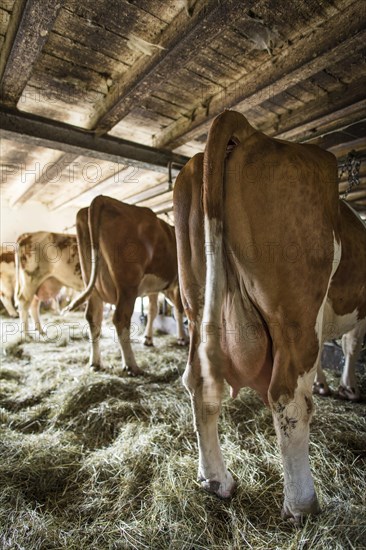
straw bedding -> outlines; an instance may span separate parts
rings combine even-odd
[[[109,322],[104,331],[102,348],[105,370],[91,373],[87,368],[89,349],[81,314],[74,314],[70,319],[79,325],[72,333],[68,329],[52,341],[23,343],[15,337],[4,345],[0,374],[0,548],[5,549],[152,549],[217,550],[250,548],[263,549],[364,548],[366,537],[365,476],[366,446],[366,416],[364,403],[350,404],[338,400],[315,398],[317,409],[311,428],[311,466],[324,512],[297,528],[279,518],[282,499],[282,470],[270,413],[251,390],[242,390],[236,400],[225,397],[220,425],[222,448],[229,467],[238,480],[238,488],[232,500],[227,503],[201,491],[195,480],[198,456],[189,397],[181,383],[187,351],[176,346],[174,338],[167,336],[155,337],[155,348],[147,349],[138,343],[134,345],[138,362],[147,374],[137,379],[129,378],[121,369],[118,349]],[[336,374],[328,372],[333,388],[338,384]],[[366,376],[361,374],[362,392],[366,395]]]

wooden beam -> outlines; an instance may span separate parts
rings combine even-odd
[[[268,131],[264,128],[259,128],[264,132],[282,139],[296,141],[300,140],[303,141],[310,137],[314,137],[316,132],[325,132],[330,129],[341,120],[344,126],[358,121],[365,117],[366,107],[366,78],[362,78],[359,82],[353,84],[346,90],[343,89],[332,93],[327,94],[324,98],[307,103],[302,107],[288,114],[279,117],[278,125],[274,131]]]
[[[357,137],[352,132],[353,125],[341,120],[331,126],[333,127],[324,130],[320,130],[314,133],[314,135],[298,141],[305,142],[317,145],[332,152],[338,147],[346,151],[345,156],[352,150],[352,145],[355,141],[359,141]],[[365,117],[360,120],[354,120],[355,124],[366,122],[366,118]],[[357,151],[362,151],[361,143]],[[341,158],[339,154],[336,154],[337,158]]]
[[[297,83],[307,79],[318,72],[349,57],[350,52],[355,53],[364,47],[366,35],[366,3],[362,0],[356,0],[355,2],[314,30],[312,34],[301,37],[296,43],[281,50],[277,55],[272,57],[265,63],[260,64],[254,71],[229,85],[224,93],[220,92],[213,96],[209,104],[209,112],[203,102],[196,102],[194,114],[194,119],[190,120],[183,116],[166,128],[156,136],[154,143],[156,147],[168,147],[173,149],[192,139],[196,138],[207,129],[211,120],[225,108],[234,107],[244,113],[264,101],[279,94]]]
[[[35,64],[40,54],[64,0],[16,0],[14,5],[2,50],[0,65],[0,89],[2,103],[12,106],[16,106],[31,75]]]
[[[189,18],[184,8],[168,27],[159,40],[159,45],[164,48],[151,57],[143,56],[129,71],[130,77],[127,81],[125,76],[113,86],[105,99],[96,107],[95,114],[91,121],[91,128],[95,129],[99,135],[108,131],[127,115],[135,106],[151,95],[152,91],[162,85],[175,71],[177,66],[182,67],[195,57],[197,53],[223,31],[226,26],[236,21],[240,18],[247,17],[244,5],[236,0],[226,0],[222,2],[215,0],[198,0],[192,8],[193,12]]]
[[[90,194],[91,192],[100,194],[103,190],[110,187],[114,183],[118,185],[119,178],[123,172],[125,172],[130,167],[125,166],[115,174],[107,177],[103,180],[96,183],[87,188],[88,189],[79,190],[72,195],[70,195],[66,198],[59,198],[57,201],[57,198],[51,202],[47,203],[48,208],[51,210],[59,210],[71,205],[77,200]]]
[[[132,166],[139,168],[165,173],[169,162],[182,166],[188,161],[187,157],[175,154],[170,151],[158,149],[110,136],[97,137],[91,133],[71,125],[54,121],[26,113],[11,110],[0,106],[0,128],[2,137],[8,139],[36,146],[46,147],[62,151],[69,154],[80,155]]]
[[[74,154],[70,153],[61,156],[56,162],[52,163],[48,168],[46,172],[41,174],[39,178],[35,180],[33,184],[20,195],[13,203],[12,203],[14,207],[17,204],[23,204],[27,201],[31,199],[41,188],[52,180],[59,177],[61,173],[65,170],[67,170],[69,166],[73,164],[78,157],[79,156]]]
[[[364,176],[360,176],[359,179],[359,185],[353,187],[351,191],[349,192],[352,193],[353,191],[362,190],[366,190],[366,177]],[[343,181],[339,183],[339,191],[342,195],[345,192],[349,185],[349,181]]]
[[[361,138],[355,139],[350,138],[350,140],[334,146],[328,148],[328,150],[334,154],[338,159],[343,159],[347,156],[350,151],[354,150],[360,154],[358,155],[363,155],[366,151],[366,136]]]
[[[366,181],[366,170],[361,166],[361,167],[359,175],[359,181],[360,181],[359,185],[354,187],[353,189],[365,189]],[[342,178],[339,181],[339,191],[342,195],[343,194],[349,186],[348,178],[348,174],[343,174]]]
[[[148,189],[137,194],[126,197],[122,200],[127,200],[129,204],[135,204],[152,199],[158,196],[163,195],[170,191],[172,189],[171,185],[166,181]]]

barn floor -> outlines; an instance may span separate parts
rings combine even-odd
[[[57,319],[63,327],[63,334],[51,342],[5,343],[0,372],[1,457],[0,462],[0,545],[2,549],[158,549],[239,549],[250,547],[257,549],[364,548],[366,537],[366,483],[364,472],[366,457],[366,425],[365,404],[344,403],[334,398],[323,400],[316,397],[317,412],[311,428],[311,464],[324,512],[298,529],[279,518],[282,496],[282,471],[270,412],[250,390],[242,390],[237,400],[225,399],[220,427],[223,450],[229,466],[240,483],[232,502],[224,502],[202,492],[196,483],[197,452],[189,399],[181,383],[187,351],[178,347],[173,337],[157,336],[152,350],[135,343],[136,356],[147,375],[132,380],[120,369],[119,355],[110,322],[106,324],[102,341],[104,362],[110,369],[95,373],[87,371],[88,347],[82,314]],[[327,372],[334,388],[339,382],[333,373]],[[366,376],[361,374],[363,395],[366,395]],[[43,320],[55,322],[55,317],[44,315]],[[73,335],[69,325],[72,321],[76,326]],[[4,340],[6,330],[3,317],[2,334]]]

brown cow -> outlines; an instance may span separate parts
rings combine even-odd
[[[365,272],[366,266],[366,236],[361,223],[338,198],[337,163],[333,155],[314,146],[291,143],[270,138],[255,130],[240,113],[226,111],[214,120],[209,132],[205,153],[194,156],[178,175],[174,191],[174,204],[181,293],[189,324],[191,342],[184,382],[191,395],[199,446],[199,477],[205,489],[222,497],[230,497],[236,485],[224,462],[219,443],[217,426],[224,380],[230,385],[234,397],[243,385],[253,388],[271,408],[284,466],[284,495],[283,516],[298,521],[306,514],[318,512],[319,507],[309,466],[309,425],[313,410],[312,387],[323,342],[335,327],[342,333],[361,322],[366,316]]]
[[[22,332],[26,333],[29,329],[28,322],[28,314],[30,310],[38,330],[43,333],[38,314],[39,312],[40,301],[47,300],[56,296],[63,285],[79,291],[84,287],[82,279],[76,237],[72,235],[39,231],[40,232],[28,233],[20,236],[17,241],[16,258],[17,286],[15,299],[18,304]],[[33,299],[37,294],[39,299]]]
[[[88,207],[81,209],[77,215],[77,232],[83,276],[87,287],[80,297],[66,309],[75,309],[87,299],[86,319],[89,323],[92,343],[90,365],[94,368],[100,368],[101,363],[99,342],[104,301],[116,305],[113,320],[120,345],[124,367],[133,375],[142,373],[137,365],[130,342],[130,322],[134,307],[136,297],[155,293],[162,291],[175,304],[175,314],[179,325],[178,342],[184,344],[183,309],[179,293],[177,267],[176,246],[174,228],[160,219],[149,209],[126,204],[109,197],[97,196]],[[156,314],[156,295],[154,300],[150,300],[149,317],[151,323]],[[148,324],[146,336],[152,335]]]
[[[0,254],[0,298],[6,310],[11,317],[18,317],[18,314],[14,307],[13,302],[15,286],[15,255],[13,251],[10,251],[5,248],[2,248]]]

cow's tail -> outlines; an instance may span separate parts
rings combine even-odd
[[[200,354],[203,377],[209,380],[218,379],[220,374],[217,370],[221,362],[221,351],[220,340],[222,336],[222,322],[221,315],[224,293],[226,285],[226,276],[223,252],[224,192],[225,160],[230,150],[256,132],[250,125],[244,116],[237,112],[228,110],[215,118],[209,131],[204,156],[203,186],[204,222],[206,265],[206,277],[204,307],[202,324]],[[213,383],[211,396],[210,394],[210,384],[206,387],[204,400],[216,400],[217,384]]]
[[[88,210],[88,225],[91,248],[91,275],[87,286],[83,292],[64,310],[67,311],[72,311],[76,309],[88,299],[94,288],[98,273],[100,255],[99,254],[99,242],[98,231],[100,223],[101,214],[104,202],[104,197],[101,195],[93,199]]]

